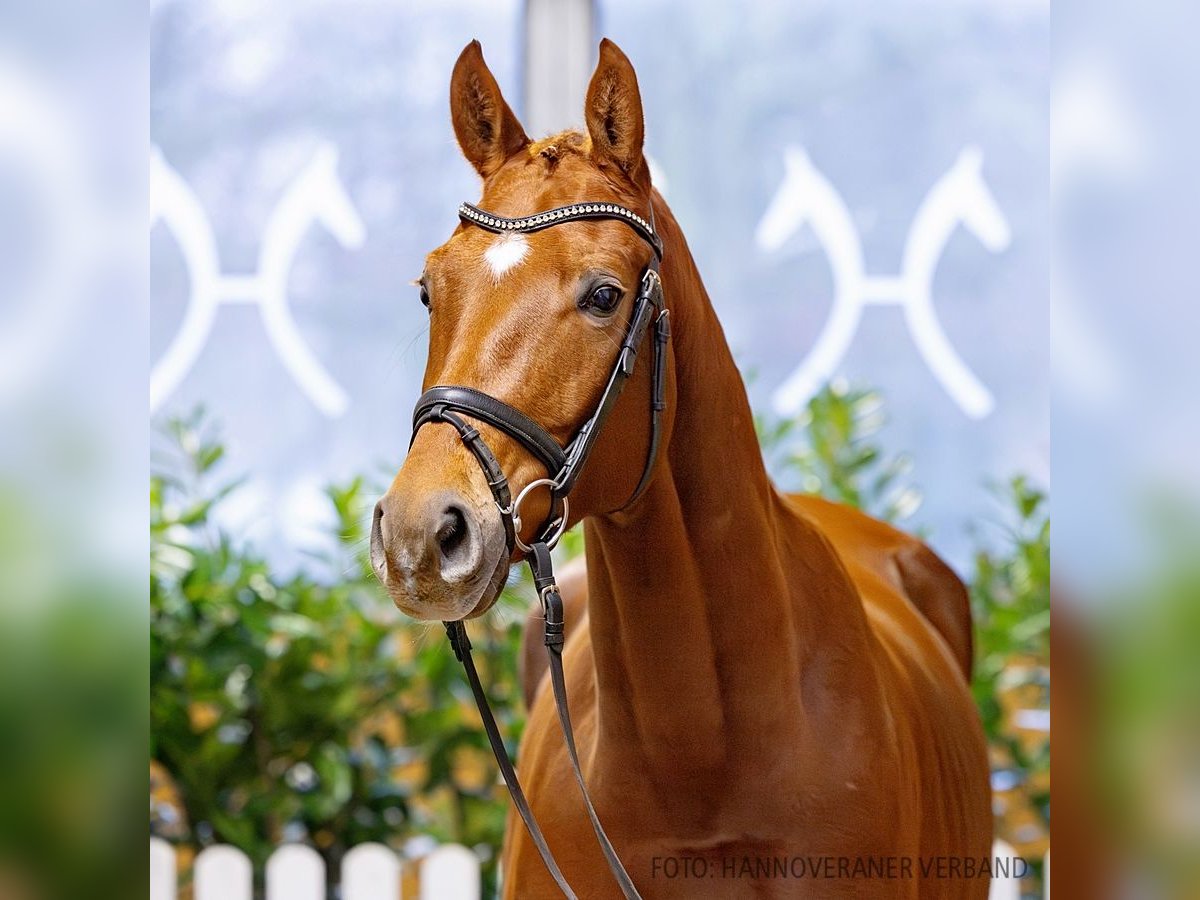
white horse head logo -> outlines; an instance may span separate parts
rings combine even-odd
[[[916,213],[904,248],[902,273],[896,277],[868,276],[859,233],[841,196],[801,148],[788,148],[785,157],[785,177],[755,231],[757,243],[764,251],[777,251],[807,223],[830,261],[835,293],[831,315],[811,352],[775,393],[774,404],[782,414],[795,414],[835,372],[853,339],[866,304],[901,306],[917,349],[945,389],[967,415],[981,419],[995,407],[992,395],[963,362],[940,326],[932,300],[933,277],[949,237],[962,224],[992,252],[1002,252],[1012,239],[1009,225],[982,177],[982,154],[976,147],[966,147],[949,170],[930,189]]]
[[[349,398],[318,361],[305,342],[287,305],[287,279],[305,233],[315,222],[323,225],[347,250],[361,247],[366,235],[366,228],[337,174],[338,152],[332,144],[322,144],[302,172],[294,179],[277,204],[267,223],[260,248],[258,273],[248,276],[228,276],[221,273],[216,241],[206,215],[195,194],[155,147],[152,151],[150,197],[152,226],[161,218],[178,242],[189,272],[190,298],[180,331],[151,372],[151,410],[157,409],[190,371],[208,339],[219,305],[226,303],[250,303],[259,307],[269,340],[289,373],[322,413],[333,418],[344,413]]]
[[[922,207],[956,213],[957,220],[973,234],[990,252],[999,253],[1006,249],[1011,241],[1011,229],[996,200],[982,177],[983,154],[978,147],[968,146],[962,150],[950,170],[936,183],[927,196]],[[921,221],[919,211],[915,223]]]

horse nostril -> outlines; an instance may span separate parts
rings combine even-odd
[[[438,549],[441,575],[443,580],[449,583],[474,581],[479,575],[479,566],[483,557],[478,524],[465,508],[456,502],[450,502],[441,512],[434,535],[434,541]]]
[[[452,505],[444,511],[442,520],[436,534],[438,545],[444,560],[452,560],[457,554],[468,536],[467,524],[462,510]]]
[[[374,506],[370,539],[370,558],[374,572],[382,577],[385,569],[386,559],[382,529],[382,521],[383,517],[382,500]]]

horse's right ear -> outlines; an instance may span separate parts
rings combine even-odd
[[[511,156],[529,143],[529,139],[502,95],[497,82],[484,61],[480,44],[476,39],[466,46],[456,62],[451,79],[450,100],[452,122],[459,145],[464,155],[482,177],[488,178]]]

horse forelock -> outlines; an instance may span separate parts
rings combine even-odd
[[[574,129],[569,129],[530,144],[527,149],[529,159],[539,161],[552,170],[560,159],[570,155],[589,156],[591,149],[591,142],[588,136]]]

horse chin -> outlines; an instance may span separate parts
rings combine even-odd
[[[487,612],[497,601],[506,583],[511,566],[511,559],[503,555],[498,561],[491,578],[473,607],[462,618],[467,619],[477,618]]]
[[[416,620],[432,622],[439,621],[446,622],[472,619],[483,615],[496,603],[506,583],[511,561],[507,556],[501,556],[487,582],[476,582],[476,588],[454,600],[447,599],[437,603],[419,602],[414,604],[408,596],[400,596],[389,590],[394,604],[402,613]]]

